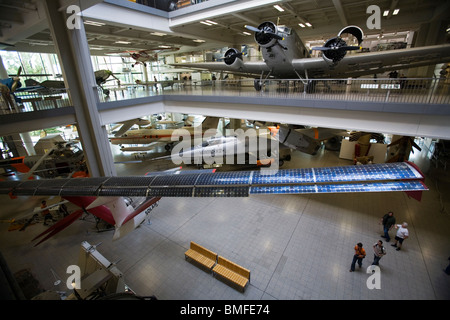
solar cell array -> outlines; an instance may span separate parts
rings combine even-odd
[[[22,182],[16,181],[6,181],[0,182],[0,193],[16,195],[50,195],[73,196],[145,196],[182,197],[245,197],[251,194],[294,194],[317,193],[368,192],[397,191],[413,191],[428,190],[422,182],[424,176],[409,163],[401,163],[393,163],[321,168],[293,169],[278,170],[272,174],[265,172],[255,171],[200,173],[166,174],[149,176],[111,177],[72,179],[36,180]]]

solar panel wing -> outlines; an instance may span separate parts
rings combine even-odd
[[[0,181],[0,194],[7,194],[11,192],[15,187],[22,183],[21,181]]]
[[[69,179],[67,183],[61,189],[60,196],[96,196],[97,192],[105,181],[109,179],[109,177],[95,177],[92,178]]]
[[[344,193],[367,192],[377,192],[400,191],[424,191],[429,189],[420,181],[413,180],[411,181],[393,181],[383,182],[361,183],[343,183],[321,184],[273,186],[254,186],[250,188],[250,194],[303,194],[326,193]]]
[[[314,174],[312,168],[304,168],[302,169],[288,169],[280,170],[272,172],[271,171],[267,171],[263,173],[259,171],[255,171],[252,177],[252,185],[267,184],[290,184],[309,183],[314,182]]]
[[[62,188],[69,180],[67,179],[55,179],[53,180],[47,180],[43,183],[38,186],[34,195],[47,195],[54,196],[59,195]]]
[[[193,186],[197,178],[200,174],[196,173],[194,174],[185,174],[179,175],[181,174],[166,175],[156,176],[154,180],[152,181],[151,186],[161,186],[186,185]]]
[[[217,186],[213,187],[195,187],[194,192],[194,197],[249,197],[249,187],[243,186],[228,187],[224,186]]]
[[[101,186],[114,186],[118,187],[125,186],[137,186],[135,187],[149,186],[151,183],[155,178],[154,176],[122,176],[120,177],[112,177],[104,182]]]
[[[248,185],[250,176],[252,171],[242,171],[240,172],[223,172],[209,173],[201,174],[195,184],[197,186],[202,186],[225,185]]]
[[[250,194],[305,194],[316,193],[316,186],[314,185],[290,185],[286,186],[254,186],[250,188]]]
[[[137,196],[141,197],[146,196],[149,184],[156,178],[152,176],[130,176],[128,177],[112,177],[103,183],[98,191],[98,196]]]
[[[192,197],[193,191],[193,187],[151,187],[148,191],[148,196],[173,197]]]
[[[42,180],[29,180],[21,183],[15,186],[12,192],[13,195],[18,195],[16,196],[23,195],[28,195],[26,196],[34,195],[38,187],[46,181]]]

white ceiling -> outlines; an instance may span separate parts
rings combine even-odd
[[[358,25],[363,29],[366,35],[404,31],[417,31],[424,24],[437,22],[443,24],[439,31],[442,35],[440,39],[445,39],[445,30],[450,22],[450,0],[367,0],[294,0],[276,1],[285,11],[279,12],[270,4],[258,5],[262,0],[212,0],[179,9],[169,13],[159,12],[171,19],[163,18],[166,22],[164,26],[159,27],[152,24],[153,16],[146,12],[138,12],[144,23],[137,26],[137,20],[130,18],[126,21],[120,19],[121,15],[100,17],[97,13],[94,19],[84,16],[84,20],[93,20],[104,23],[102,26],[84,25],[90,48],[100,48],[104,50],[91,50],[92,55],[118,51],[155,48],[161,45],[170,45],[180,47],[180,52],[188,52],[244,44],[254,44],[253,35],[247,36],[243,35],[246,24],[256,26],[264,21],[270,21],[292,27],[297,31],[304,42],[321,39],[326,40],[335,36],[345,25]],[[0,49],[19,51],[54,52],[51,33],[48,28],[44,10],[39,0],[0,0],[0,42],[10,44],[15,46],[0,45]],[[63,9],[70,3],[81,4],[84,9],[95,9],[95,3],[116,8],[132,15],[137,12],[131,9],[153,10],[148,7],[125,0],[83,0],[73,1],[67,0],[60,4]],[[366,11],[369,5],[377,5],[381,10],[381,14],[385,10],[401,9],[397,16],[390,15],[381,19],[381,29],[369,30],[366,25],[367,19],[372,15]],[[217,25],[207,26],[199,22],[208,19],[214,21]],[[165,36],[151,35],[155,31],[164,31]],[[303,28],[298,25],[308,21],[312,26]],[[118,40],[126,40],[132,44],[116,44]],[[202,44],[194,42],[194,38],[207,41]],[[208,10],[196,10],[208,7]]]

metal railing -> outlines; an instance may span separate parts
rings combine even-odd
[[[138,98],[142,97],[160,95],[188,95],[221,96],[256,97],[310,100],[343,101],[377,102],[388,103],[425,104],[450,104],[450,80],[446,79],[426,78],[397,78],[393,79],[360,78],[356,79],[317,79],[305,81],[297,79],[266,80],[263,84],[257,84],[256,87],[260,86],[259,90],[255,90],[255,79],[242,79],[195,81],[167,81],[157,84],[157,91],[153,83],[148,85],[136,84],[131,84],[118,87],[109,87],[111,92],[108,96],[99,91],[100,102],[104,102]]]
[[[47,90],[33,91],[20,91],[10,95],[13,106],[2,98],[0,98],[0,114],[7,114],[16,113],[29,112],[53,109],[72,106],[67,90],[68,89],[45,89]]]
[[[254,79],[239,79],[191,81],[166,81],[158,82],[156,86],[152,83],[147,85],[135,84],[98,88],[99,101],[104,102],[124,100],[161,95],[190,95],[244,97],[251,97],[313,101],[347,101],[416,104],[450,105],[450,80],[446,79],[426,78],[405,78],[387,79],[359,78],[357,79],[325,79],[304,81],[296,79],[267,80],[262,84],[256,83],[261,86],[256,91]],[[26,92],[15,92],[15,97],[11,96],[14,105],[10,106],[0,95],[0,114],[28,112],[66,107],[72,105],[67,90],[59,90],[53,89],[48,91]]]

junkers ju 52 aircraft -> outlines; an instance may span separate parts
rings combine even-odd
[[[255,89],[259,91],[268,78],[285,79],[300,79],[306,86],[306,92],[313,91],[315,82],[309,80],[316,79],[357,77],[390,71],[448,62],[450,58],[450,45],[438,45],[377,52],[362,53],[346,56],[348,51],[360,50],[364,35],[362,29],[356,26],[347,26],[340,31],[337,36],[326,41],[322,47],[313,47],[312,50],[320,50],[323,58],[312,58],[307,48],[293,29],[266,21],[257,27],[245,26],[255,33],[254,37],[262,53],[263,61],[243,61],[242,53],[233,47],[226,51],[223,62],[208,62],[173,64],[177,66],[203,70],[220,71],[251,77],[257,77],[254,83]],[[356,37],[357,45],[348,45],[343,37],[344,33]]]

